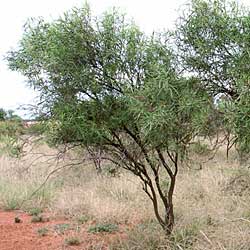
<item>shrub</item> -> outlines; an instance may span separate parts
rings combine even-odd
[[[36,207],[34,208],[30,208],[32,209],[28,210],[28,214],[32,216],[37,216],[43,212],[44,211],[40,208]]]
[[[89,233],[99,233],[104,232],[111,233],[115,231],[118,231],[118,225],[114,224],[97,224],[95,225],[90,227],[88,230]]]
[[[15,197],[9,197],[9,199],[4,200],[4,210],[8,211],[12,210],[16,210],[20,208],[19,204],[19,200]]]

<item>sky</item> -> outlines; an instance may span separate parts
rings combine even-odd
[[[4,59],[8,51],[17,47],[18,42],[21,38],[23,31],[23,26],[26,20],[30,17],[37,17],[42,16],[48,19],[54,19],[73,7],[76,6],[80,7],[84,4],[84,0],[9,0],[5,1],[0,1],[0,29],[1,33],[0,44],[0,108],[17,110],[15,112],[24,117],[29,117],[24,111],[17,109],[22,105],[30,104],[34,103],[36,94],[26,85],[25,80],[19,73],[8,70],[6,62]],[[94,15],[99,15],[103,12],[115,6],[126,12],[129,17],[134,19],[136,24],[140,26],[142,30],[148,33],[165,29],[172,29],[176,20],[180,14],[181,9],[189,0],[89,0],[88,2]],[[244,4],[250,6],[250,0],[238,0]]]

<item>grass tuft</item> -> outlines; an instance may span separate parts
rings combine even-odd
[[[74,246],[82,244],[81,243],[80,239],[76,237],[70,237],[65,239],[65,244],[70,246]]]
[[[58,224],[54,226],[54,231],[55,229],[56,233],[61,235],[65,233],[65,231],[69,230],[71,229],[70,224],[62,223],[64,224]]]

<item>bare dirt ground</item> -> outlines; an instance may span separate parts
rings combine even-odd
[[[104,250],[108,249],[109,243],[119,237],[123,237],[124,233],[120,230],[117,232],[109,234],[101,233],[103,234],[92,234],[87,232],[88,226],[90,226],[85,224],[78,226],[71,221],[59,219],[48,219],[50,221],[33,223],[31,222],[32,216],[20,211],[0,211],[0,250],[79,250],[86,250],[93,249]],[[64,241],[72,237],[79,239],[82,244],[75,246],[70,246]],[[38,231],[45,227],[47,232],[44,237]],[[21,219],[21,223],[15,223],[15,216]],[[64,225],[68,225],[67,231],[65,229]]]

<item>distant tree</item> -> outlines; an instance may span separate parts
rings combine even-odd
[[[226,129],[236,137],[234,141],[239,149],[250,153],[250,115],[250,69],[249,65],[250,57],[250,48],[249,44],[250,38],[250,13],[249,9],[239,6],[237,2],[222,0],[193,0],[179,20],[177,29],[175,33],[175,43],[178,50],[179,60],[183,70],[196,77],[201,81],[202,85],[214,98],[218,103],[223,102],[223,109],[219,110]]]
[[[202,81],[204,86],[215,95],[222,94],[235,99],[239,96],[240,87],[242,84],[247,85],[248,81],[249,71],[248,62],[250,58],[249,53],[250,47],[248,46],[250,35],[250,18],[249,11],[240,6],[235,2],[230,2],[226,0],[193,0],[187,9],[180,18],[175,35],[176,43],[178,47],[178,53],[185,69],[185,70],[194,74]]]
[[[9,120],[21,120],[21,117],[20,117],[14,113],[16,112],[12,110],[5,110],[2,108],[0,108],[0,121]]]
[[[6,113],[6,119],[11,120],[22,120],[22,118],[16,114],[15,115],[15,111],[13,110],[7,110]]]
[[[4,121],[6,119],[7,115],[6,111],[2,108],[0,108],[0,121]]]
[[[7,154],[10,156],[14,157],[18,157],[21,155],[22,151],[22,147],[23,143],[20,142],[20,137],[23,133],[23,125],[20,117],[14,114],[14,111],[9,110],[5,111],[5,110],[1,108],[0,111],[0,139],[1,143],[0,148],[0,155],[3,154]]]
[[[89,9],[87,5],[82,9],[73,9],[57,20],[49,23],[41,19],[28,22],[22,39],[17,50],[10,52],[8,58],[10,69],[19,71],[27,77],[29,84],[40,92],[40,106],[48,120],[50,135],[50,139],[56,144],[64,143],[100,149],[105,153],[101,157],[137,175],[143,184],[143,188],[153,204],[155,214],[158,221],[167,234],[171,234],[174,223],[173,196],[177,174],[181,160],[185,160],[185,153],[189,144],[204,125],[210,105],[210,99],[207,94],[195,79],[188,80],[177,75],[175,60],[168,46],[168,38],[166,34],[147,36],[140,31],[136,25],[126,20],[125,16],[115,12],[105,13],[101,19],[92,18]]]

